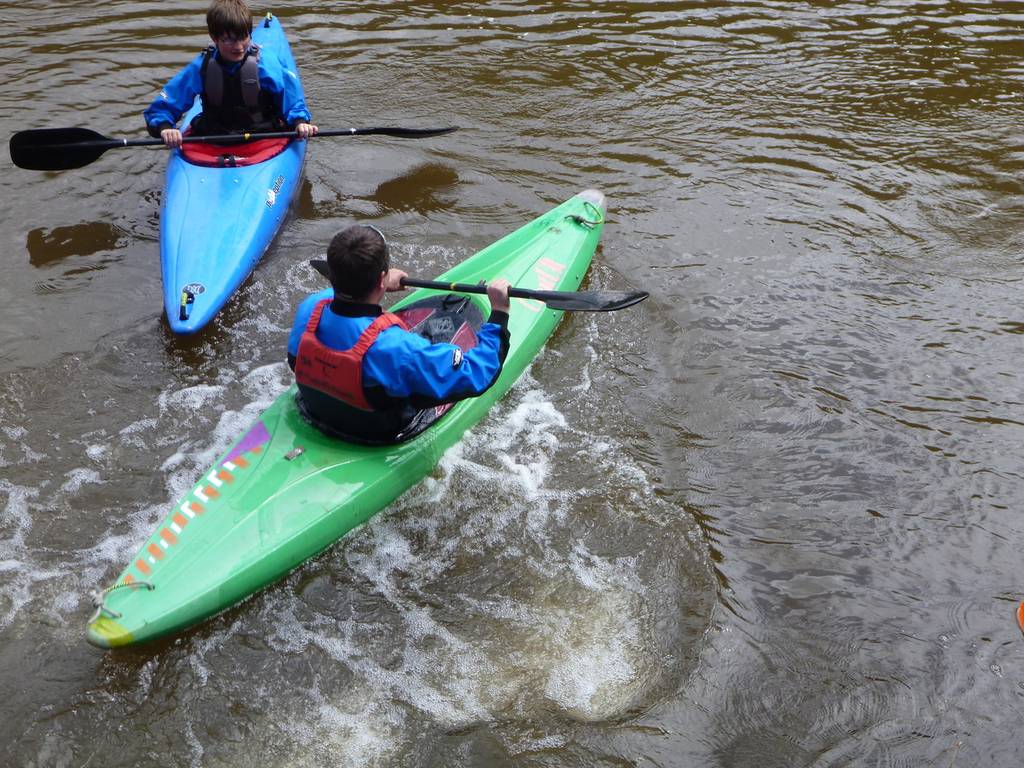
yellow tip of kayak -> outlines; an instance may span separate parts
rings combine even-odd
[[[122,626],[106,616],[101,616],[87,625],[87,639],[90,644],[98,647],[107,649],[130,644],[135,641],[132,634]]]

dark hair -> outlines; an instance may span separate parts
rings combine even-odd
[[[387,245],[380,233],[367,226],[353,225],[339,232],[330,242],[327,253],[328,270],[331,282],[336,294],[348,299],[359,300],[366,298],[374,288],[382,272],[389,270],[389,257]]]
[[[209,33],[212,39],[218,39],[225,35],[232,35],[240,39],[251,35],[253,22],[251,12],[243,0],[213,0],[207,11],[206,20]]]

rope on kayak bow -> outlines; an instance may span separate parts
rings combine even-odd
[[[95,610],[88,622],[91,623],[97,620],[101,614],[105,614],[111,618],[120,618],[122,614],[106,606],[104,602],[106,595],[115,590],[121,588],[129,587],[131,588],[144,587],[149,591],[155,590],[155,586],[151,582],[143,580],[134,580],[136,581],[123,582],[116,584],[102,590],[93,590],[89,593]]]
[[[577,214],[570,214],[565,217],[572,220],[576,223],[588,229],[592,229],[603,222],[604,218],[602,212],[599,208],[588,201],[584,201],[584,208],[587,213],[594,217],[593,220]]]

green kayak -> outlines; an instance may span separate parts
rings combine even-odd
[[[327,548],[424,478],[447,450],[503,396],[538,354],[563,314],[536,300],[515,298],[510,312],[510,348],[498,381],[480,397],[464,400],[430,415],[431,425],[404,442],[382,446],[356,445],[329,437],[305,421],[296,404],[294,385],[281,395],[172,509],[110,587],[93,595],[96,609],[86,628],[89,643],[104,648],[140,643],[184,629],[227,608],[283,576]],[[523,226],[440,276],[444,282],[476,283],[505,277],[516,288],[573,291],[579,287],[599,241],[604,215],[604,195],[588,189]],[[417,290],[393,306],[392,312],[443,295],[435,290]],[[485,296],[458,297],[476,319],[486,315],[489,307]]]

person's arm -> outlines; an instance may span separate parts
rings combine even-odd
[[[391,329],[381,334],[364,359],[364,387],[381,386],[388,395],[399,398],[409,398],[418,409],[481,395],[496,381],[508,350],[508,333],[506,325],[487,322],[477,331],[477,345],[464,352],[457,345],[444,343],[432,344],[418,335]]]
[[[162,138],[171,145],[163,134],[167,130],[178,134],[177,146],[180,146],[180,133],[176,126],[181,117],[192,105],[196,97],[202,90],[200,74],[203,54],[200,54],[167,83],[143,114],[149,134],[155,138]]]
[[[507,281],[497,280],[487,290],[492,302],[492,314],[477,332],[477,345],[463,352],[457,345],[447,343],[433,344],[418,335],[405,332],[387,332],[381,335],[364,358],[364,384],[382,386],[391,397],[409,397],[416,407],[423,408],[480,395],[498,379],[509,347]]]
[[[290,126],[294,128],[302,139],[318,133],[318,127],[312,123],[312,116],[305,102],[303,87],[297,74],[283,65],[280,59],[266,51],[260,58],[260,86],[273,94],[283,120]]]

